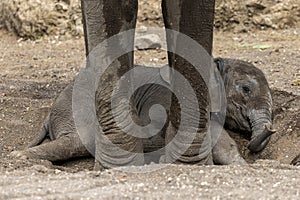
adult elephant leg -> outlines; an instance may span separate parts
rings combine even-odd
[[[88,57],[88,66],[95,64],[94,59],[112,60],[112,62],[99,79],[95,99],[96,112],[98,120],[103,132],[95,134],[95,154],[96,166],[101,166],[105,168],[109,168],[117,166],[132,165],[139,165],[143,164],[142,147],[142,140],[127,134],[119,125],[115,119],[117,117],[120,122],[129,126],[131,122],[126,121],[129,117],[124,114],[124,110],[128,109],[128,105],[123,104],[122,94],[115,102],[113,106],[118,116],[117,116],[113,116],[111,98],[115,86],[122,75],[133,67],[133,52],[126,53],[129,45],[133,51],[134,30],[130,34],[126,34],[126,40],[119,38],[112,40],[106,40],[119,33],[135,28],[137,13],[137,0],[82,0],[83,15],[85,35],[86,49]],[[113,56],[116,51],[121,51],[122,56],[114,60]],[[101,52],[97,52],[97,45],[101,43]]]
[[[211,149],[211,137],[208,132],[210,107],[209,106],[209,99],[208,88],[204,80],[195,68],[206,66],[210,70],[211,60],[206,58],[201,58],[201,66],[192,66],[188,61],[172,52],[168,52],[169,65],[185,77],[189,82],[196,94],[196,103],[192,100],[185,105],[179,105],[173,94],[170,115],[170,121],[166,138],[166,143],[172,142],[166,150],[165,162],[171,162],[175,160],[181,163],[208,164],[213,164]],[[185,34],[197,42],[211,55],[212,49],[213,26],[214,10],[214,0],[163,0],[162,5],[164,21],[166,28]],[[195,53],[187,46],[178,45],[181,38],[167,32],[167,42],[169,51],[185,51],[191,53]],[[172,80],[173,91],[185,91],[184,86],[176,80]],[[197,105],[201,116],[193,116],[191,113],[196,109],[193,105]],[[189,126],[189,121],[196,121],[200,122],[194,127]],[[193,99],[190,94],[185,94],[186,96],[176,98]],[[180,117],[180,110],[192,111],[190,112],[183,112]],[[190,130],[194,130],[196,133],[195,138]],[[183,131],[179,132],[179,123]]]

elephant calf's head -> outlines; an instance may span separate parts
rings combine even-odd
[[[227,112],[225,125],[230,129],[242,131],[246,133],[252,133],[251,141],[248,146],[249,150],[253,152],[258,152],[264,149],[269,141],[271,135],[275,132],[272,128],[272,99],[270,89],[267,81],[262,71],[257,68],[253,65],[247,62],[239,60],[217,58],[215,61],[223,79],[226,92],[227,102]]]

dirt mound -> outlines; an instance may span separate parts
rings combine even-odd
[[[14,31],[18,36],[23,37],[35,39],[40,37],[44,35],[66,35],[77,36],[83,34],[82,25],[80,2],[80,0],[11,0],[7,1],[2,1],[0,4],[0,21],[2,25],[10,31]]]
[[[80,0],[9,0],[0,3],[0,24],[3,24],[8,30],[12,30],[22,37],[31,38],[37,38],[46,35],[62,35],[75,36],[83,34],[82,28],[81,15]],[[300,19],[300,15],[299,0],[287,0],[283,1],[279,0],[249,0],[242,1],[232,0],[216,0],[215,28],[223,30],[247,31],[253,29],[283,29],[296,26]],[[160,3],[160,1],[152,0],[139,0],[139,21],[148,26],[163,26]]]
[[[299,0],[284,0],[286,1],[278,0],[247,0],[243,1],[229,0],[217,0],[216,4],[215,26],[217,29],[226,30],[245,31],[253,29],[284,29],[296,26],[300,19],[300,15]]]

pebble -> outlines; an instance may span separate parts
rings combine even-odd
[[[139,50],[141,50],[158,49],[162,47],[162,43],[161,39],[158,35],[154,34],[148,34],[146,35],[141,35],[136,37],[135,40],[135,48]]]

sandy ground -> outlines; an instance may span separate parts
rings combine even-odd
[[[286,30],[280,30],[250,31],[246,33],[215,32],[214,41],[214,56],[236,58],[250,61],[263,70],[273,91],[274,107],[274,127],[277,131],[267,148],[259,154],[250,154],[246,148],[247,138],[235,133],[231,135],[237,140],[242,154],[250,164],[249,166],[194,166],[172,165],[161,166],[160,170],[149,172],[155,165],[136,168],[132,167],[126,170],[135,169],[143,173],[133,173],[121,171],[114,169],[101,172],[92,172],[93,160],[88,158],[61,163],[52,164],[45,161],[12,160],[8,155],[11,151],[23,149],[39,132],[41,125],[55,98],[59,93],[77,73],[84,62],[84,43],[82,38],[67,39],[59,37],[45,37],[36,41],[22,40],[0,28],[0,67],[1,71],[0,80],[0,152],[1,156],[0,167],[0,199],[121,199],[183,199],[300,199],[300,168],[288,165],[291,161],[300,151],[300,28],[291,28]],[[135,61],[137,64],[156,65],[162,65],[167,63],[166,52],[160,50],[136,51]]]
[[[5,172],[0,175],[0,199],[7,199],[11,198],[22,199],[185,199],[292,199],[299,199],[299,195],[300,173],[299,169],[288,166],[270,162],[253,165],[248,167],[232,166],[186,166],[170,165],[166,166],[160,170],[149,173],[143,173],[133,174],[115,170],[111,170],[100,172],[83,171],[76,173],[69,173],[57,170],[51,170],[40,166],[24,171]],[[138,167],[142,171],[147,170],[149,167]]]

